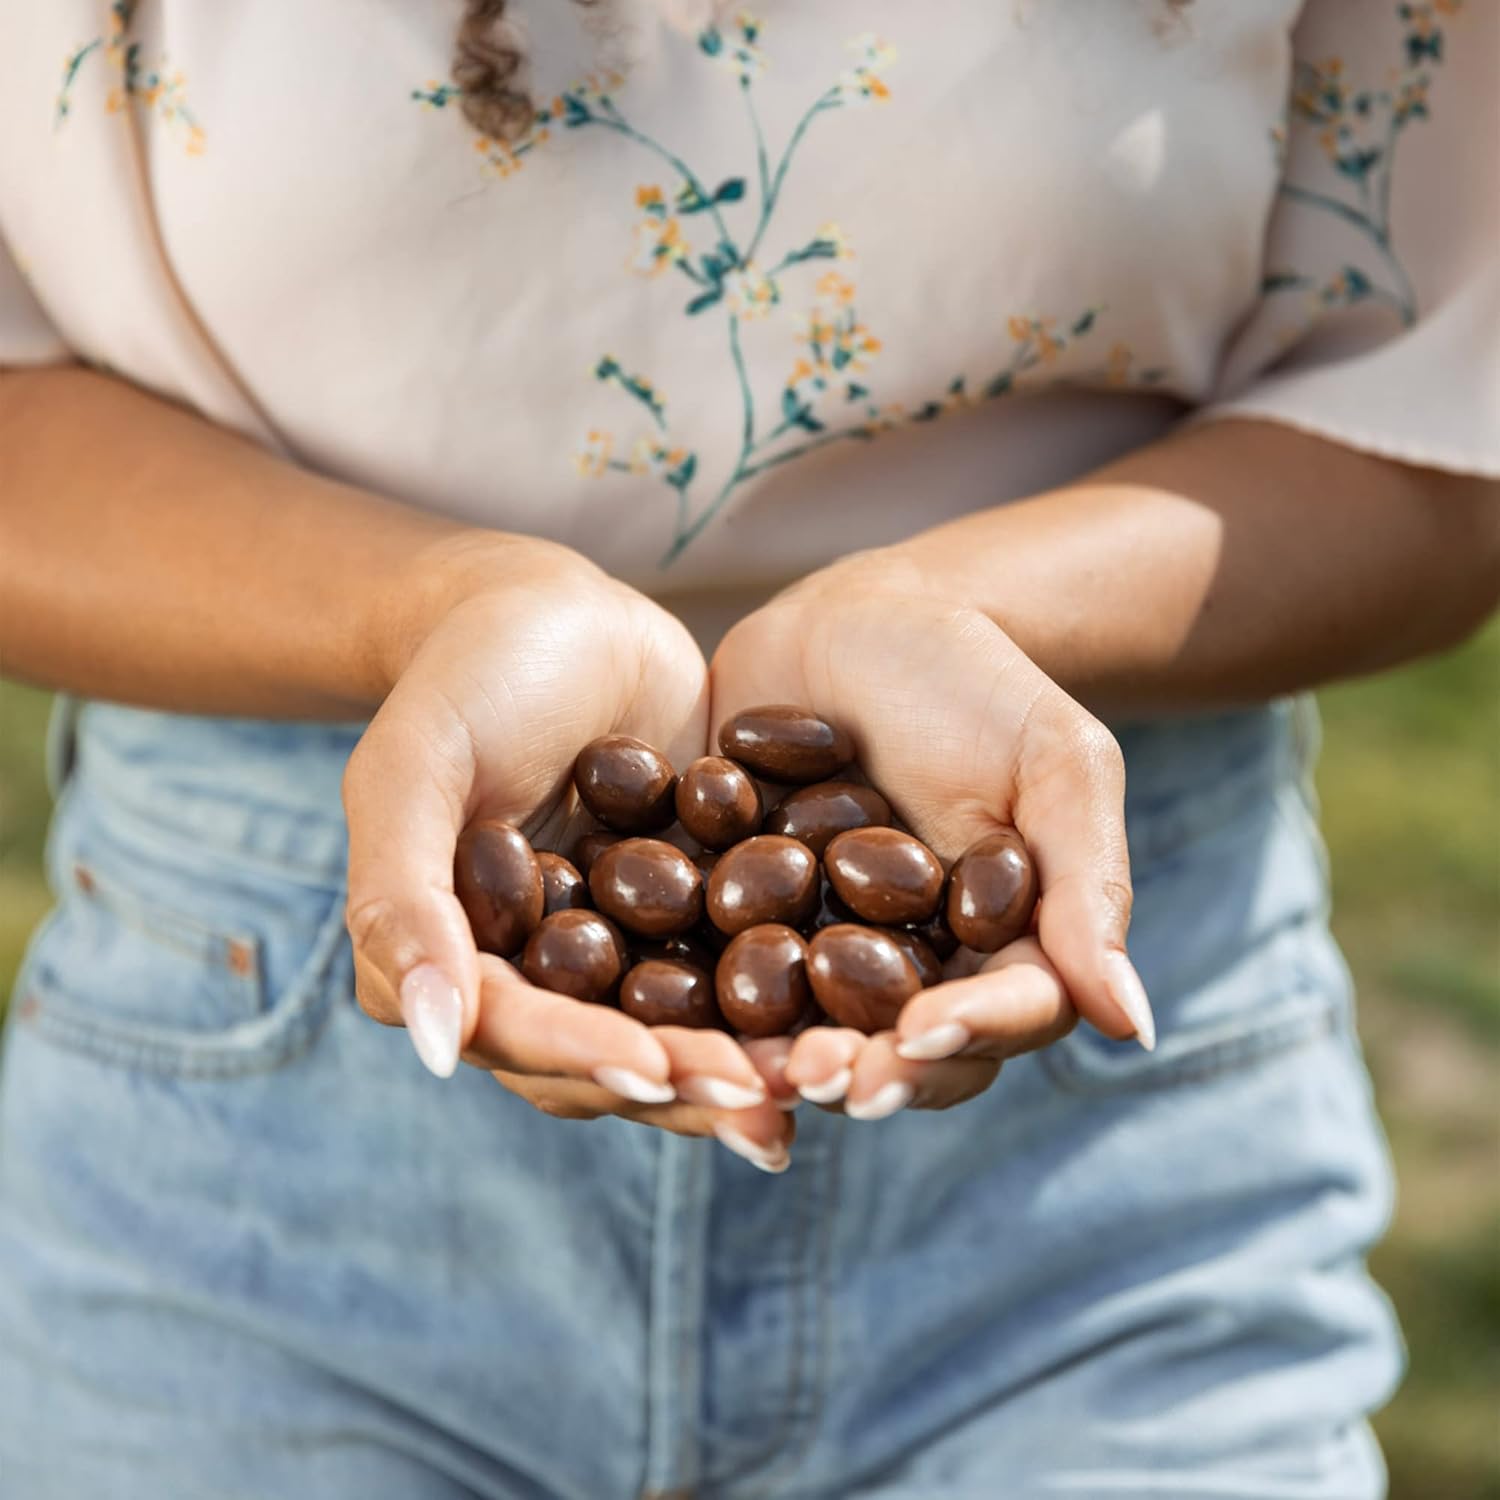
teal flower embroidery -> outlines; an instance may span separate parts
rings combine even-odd
[[[695,172],[681,155],[635,126],[616,99],[624,81],[615,75],[589,78],[544,104],[521,139],[506,144],[480,139],[475,146],[501,177],[510,176],[556,130],[600,129],[631,140],[671,175],[636,186],[627,270],[644,278],[683,284],[682,316],[723,318],[727,356],[739,391],[739,445],[731,470],[713,494],[701,499],[693,488],[701,467],[695,449],[672,435],[664,396],[652,381],[605,354],[593,368],[594,379],[617,389],[645,410],[651,426],[620,443],[612,431],[591,428],[573,459],[580,475],[599,479],[621,473],[658,482],[673,494],[674,531],[661,566],[679,558],[741,487],[763,473],[833,443],[870,440],[884,432],[1014,393],[1029,370],[1056,362],[1065,350],[1090,334],[1103,309],[1090,307],[1064,325],[1047,316],[1011,318],[1012,356],[1002,368],[975,385],[960,374],[939,397],[910,410],[876,400],[872,383],[883,344],[858,311],[856,283],[833,264],[853,260],[852,246],[837,224],[826,223],[768,254],[780,198],[799,151],[819,119],[845,109],[884,105],[893,95],[886,76],[898,59],[894,47],[869,35],[852,42],[853,62],[801,113],[778,154],[769,150],[755,101],[755,85],[768,66],[761,21],[742,13],[731,26],[709,28],[697,41],[701,56],[725,69],[743,99],[755,155],[754,171],[712,183]],[[752,387],[741,343],[744,325],[782,317],[789,307],[798,308],[795,351],[780,389],[757,393]],[[1165,375],[1161,370],[1136,371],[1129,350],[1117,344],[1101,367],[1052,377],[1047,384],[1153,384]],[[430,83],[411,97],[431,109],[444,110],[461,94],[452,84]],[[809,301],[804,288],[809,266],[816,272]]]
[[[74,86],[86,64],[98,53],[119,72],[119,82],[107,95],[106,110],[116,114],[133,103],[152,113],[179,139],[188,155],[202,155],[206,144],[205,132],[186,103],[186,81],[181,71],[169,71],[164,59],[152,68],[143,63],[140,45],[129,38],[136,0],[116,0],[110,7],[112,30],[107,36],[97,37],[73,50],[64,61],[62,84],[55,104],[54,127],[59,129],[71,115]]]
[[[1337,217],[1359,230],[1376,253],[1378,271],[1346,264],[1327,277],[1281,268],[1266,273],[1261,290],[1269,294],[1295,290],[1306,293],[1311,312],[1372,301],[1388,304],[1406,326],[1414,322],[1419,308],[1413,284],[1391,241],[1390,200],[1399,137],[1411,122],[1430,118],[1428,100],[1431,77],[1426,65],[1443,61],[1443,33],[1437,16],[1458,14],[1463,0],[1431,0],[1427,3],[1400,3],[1394,8],[1402,27],[1402,62],[1388,88],[1356,87],[1348,81],[1342,58],[1296,63],[1289,109],[1292,118],[1314,129],[1324,157],[1345,186],[1337,193],[1284,179],[1279,192],[1288,200]],[[1284,165],[1288,132],[1284,123],[1271,132],[1278,166]]]

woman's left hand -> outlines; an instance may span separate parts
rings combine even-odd
[[[1132,898],[1123,813],[1124,770],[1121,752],[1109,731],[1045,675],[988,616],[951,595],[914,560],[896,548],[856,554],[799,582],[731,629],[711,662],[713,727],[743,707],[772,702],[801,703],[851,731],[861,766],[907,825],[949,863],[979,838],[1004,826],[1018,829],[1036,860],[1041,893],[1036,931],[973,968],[911,998],[893,1031],[870,1037],[838,1028],[813,1028],[796,1040],[784,1065],[785,1080],[810,1100],[864,1119],[881,1118],[905,1106],[946,1108],[988,1088],[1004,1059],[1065,1036],[1080,1016],[1108,1036],[1155,1044],[1146,994],[1124,949]]]

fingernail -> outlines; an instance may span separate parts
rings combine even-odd
[[[727,1124],[719,1123],[714,1126],[714,1134],[723,1146],[764,1172],[778,1174],[786,1171],[790,1164],[790,1156],[785,1146],[766,1147],[752,1140]]]
[[[441,1078],[451,1077],[458,1065],[463,1017],[463,1003],[460,991],[436,965],[429,962],[417,965],[406,974],[400,985],[399,1000],[403,1020],[414,1048],[421,1061],[432,1073]]]
[[[677,1092],[670,1083],[660,1083],[630,1069],[605,1065],[595,1069],[592,1076],[599,1085],[631,1101],[646,1104],[666,1104],[677,1097]]]
[[[898,1043],[895,1050],[902,1059],[917,1061],[935,1061],[951,1057],[968,1045],[972,1036],[965,1026],[957,1022],[946,1022]]]
[[[804,1085],[799,1088],[799,1092],[803,1098],[810,1102],[821,1105],[833,1104],[843,1099],[852,1083],[852,1070],[846,1067],[839,1070],[821,1083]]]
[[[846,1104],[845,1113],[856,1121],[871,1122],[887,1118],[905,1107],[913,1099],[915,1090],[911,1084],[896,1079],[884,1085],[869,1099],[857,1103],[851,1102]]]
[[[737,1110],[752,1108],[764,1102],[767,1095],[763,1085],[755,1088],[718,1078],[705,1076],[694,1076],[683,1080],[678,1089],[678,1097],[689,1103],[715,1108]]]
[[[773,1096],[773,1102],[780,1111],[788,1113],[795,1111],[802,1101],[801,1095],[795,1093],[789,1096]]]
[[[1146,1051],[1154,1051],[1156,1044],[1156,1031],[1154,1018],[1145,989],[1133,965],[1124,953],[1113,953],[1108,957],[1106,969],[1106,985],[1112,999],[1135,1029],[1136,1038]]]

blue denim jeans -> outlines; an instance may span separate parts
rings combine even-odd
[[[1348,975],[1327,931],[1323,853],[1305,788],[1311,720],[1297,705],[1124,731],[1137,906],[1131,946],[1160,1018],[1154,1055],[1081,1029],[1049,1050],[1008,1064],[989,1093],[953,1111],[857,1124],[803,1107],[793,1169],[770,1179],[718,1147],[615,1121],[560,1122],[534,1112],[476,1069],[443,1083],[423,1071],[405,1038],[357,1010],[341,913],[345,839],[337,785],[358,729],[180,717],[94,705],[63,713],[53,744],[62,787],[48,857],[60,904],[33,941],[11,1008],[0,1097],[0,1490],[8,1500],[459,1500],[600,1500],[1154,1496],[1364,1500],[1384,1493],[1383,1467],[1365,1420],[1400,1378],[1401,1336],[1362,1259],[1390,1214],[1392,1179],[1353,1030]]]

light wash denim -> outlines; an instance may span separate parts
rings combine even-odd
[[[1312,749],[1304,709],[1276,708],[1123,732],[1138,909],[1131,944],[1160,1020],[1155,1055],[1082,1029],[1048,1051],[1007,1064],[995,1088],[957,1110],[859,1125],[802,1107],[792,1170],[770,1179],[718,1147],[620,1123],[543,1118],[474,1068],[445,1083],[423,1072],[404,1034],[372,1024],[356,1007],[341,911],[345,847],[338,779],[358,730],[189,718],[99,706],[64,710],[53,744],[62,793],[48,854],[60,904],[34,941],[12,1005],[0,1095],[0,1491],[5,1500],[623,1500],[645,1495],[721,1500],[1027,1500],[1027,1496],[1366,1500],[1384,1493],[1384,1471],[1366,1422],[1402,1372],[1401,1335],[1362,1258],[1388,1221],[1392,1179],[1352,1026],[1349,976],[1326,930],[1324,858],[1303,784]]]

